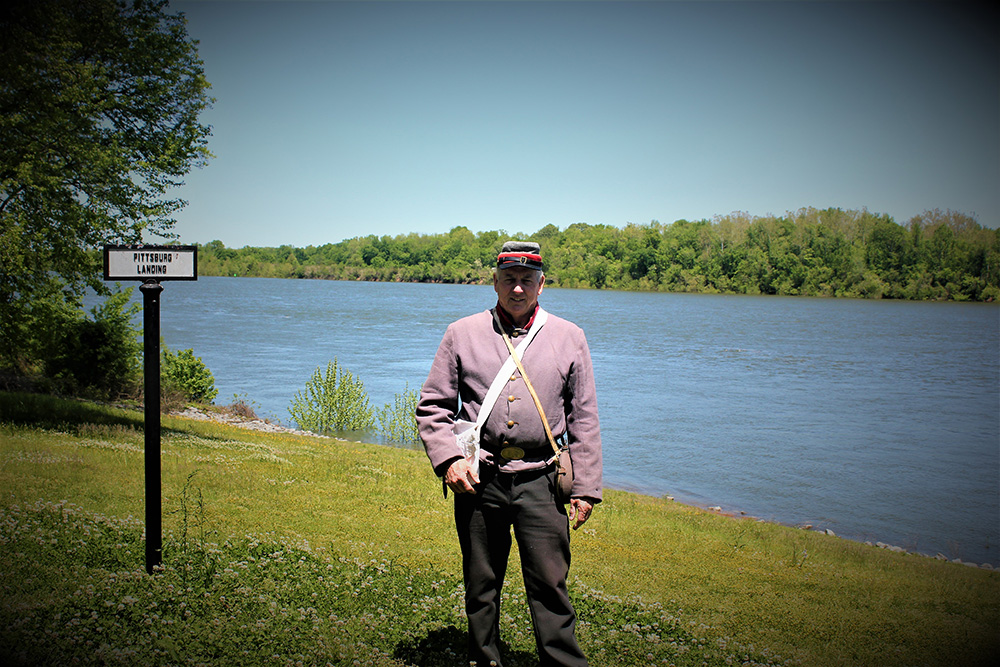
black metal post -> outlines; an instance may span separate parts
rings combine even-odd
[[[162,564],[161,468],[160,373],[160,295],[163,288],[157,281],[142,283],[140,290],[143,295],[144,311],[144,426],[146,569],[149,574]]]

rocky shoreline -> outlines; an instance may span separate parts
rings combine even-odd
[[[317,434],[312,432],[284,427],[256,417],[244,417],[227,412],[209,411],[188,405],[184,410],[170,412],[169,415],[188,419],[203,421],[213,421],[251,430],[274,433],[283,433],[323,438],[330,437]]]
[[[222,411],[208,411],[200,408],[189,406],[183,410],[171,412],[171,416],[204,421],[214,421],[242,428],[264,432],[303,435],[312,437],[329,438],[315,433],[286,427],[255,417],[245,417]],[[862,543],[869,546],[894,552],[910,554],[987,570],[998,569],[988,563],[976,563],[964,561],[959,558],[951,559],[940,553],[933,555],[909,550],[879,541],[873,542],[867,540]],[[724,511],[721,506],[710,506],[703,508],[725,516],[740,519],[764,521],[741,512]],[[836,537],[836,533],[829,529],[820,529],[808,524],[795,527],[804,530],[812,530]],[[673,496],[665,496],[669,500],[674,501]]]

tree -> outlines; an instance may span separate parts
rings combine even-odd
[[[866,248],[866,256],[869,267],[878,273],[881,277],[897,278],[905,259],[907,236],[905,230],[897,224],[887,219],[883,219],[876,222],[869,235]]]
[[[100,257],[92,250],[103,243],[141,243],[148,234],[170,239],[174,213],[186,203],[169,195],[193,166],[202,166],[211,157],[206,147],[211,128],[198,122],[199,114],[212,103],[195,43],[187,37],[184,16],[166,14],[167,0],[9,0],[0,11],[0,196],[0,364],[25,368],[38,364],[40,351],[33,333],[49,312],[70,304],[78,309],[80,296],[87,286],[106,294],[98,272]]]

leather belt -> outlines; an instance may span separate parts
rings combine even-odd
[[[511,445],[504,443],[496,443],[495,445],[483,447],[488,451],[508,461],[519,460],[526,458],[546,458],[546,453],[551,451],[547,446],[541,445],[533,447],[529,447],[518,445]]]

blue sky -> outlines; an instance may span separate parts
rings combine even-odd
[[[189,202],[175,229],[184,244],[220,240],[229,247],[325,244],[363,235],[438,234],[460,225],[479,231],[533,232],[550,223],[562,229],[576,222],[617,226],[711,218],[736,211],[775,216],[804,207],[859,209],[888,214],[901,223],[931,208],[950,209],[975,216],[983,226],[1000,227],[1000,43],[996,15],[977,3],[847,2],[276,2],[241,0],[174,0],[170,10],[185,12],[217,102],[202,118],[214,128],[209,147],[217,158],[189,175],[179,194]]]

